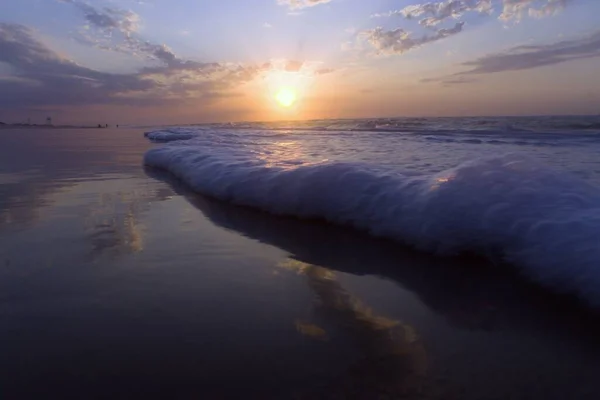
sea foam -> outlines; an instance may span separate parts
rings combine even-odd
[[[524,155],[510,154],[474,159],[439,173],[409,176],[389,168],[380,169],[370,164],[328,161],[308,162],[301,158],[279,157],[278,153],[245,143],[243,135],[225,134],[222,141],[215,140],[215,136],[189,135],[182,142],[180,132],[163,133],[161,141],[177,141],[150,150],[145,154],[144,164],[170,171],[195,191],[233,203],[257,208],[276,214],[308,218],[317,218],[367,231],[373,235],[390,238],[426,251],[444,255],[472,252],[511,263],[530,279],[556,291],[574,294],[594,306],[600,306],[600,189],[567,173],[549,167]]]

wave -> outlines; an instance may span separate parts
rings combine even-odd
[[[600,135],[593,129],[575,129],[565,130],[565,125],[554,124],[554,129],[543,128],[551,124],[539,124],[543,127],[516,127],[505,122],[501,124],[497,121],[462,121],[446,124],[411,120],[401,123],[393,123],[382,120],[365,121],[359,120],[342,123],[333,121],[328,125],[323,123],[319,124],[306,122],[284,123],[214,124],[204,126],[172,127],[165,129],[152,131],[145,134],[151,141],[163,142],[192,139],[207,133],[215,133],[250,137],[253,136],[261,138],[270,135],[279,135],[309,133],[324,136],[329,135],[355,137],[359,135],[378,135],[382,137],[409,137],[430,142],[477,144],[503,144],[525,146],[579,147],[600,144]],[[482,124],[486,125],[485,129],[479,128]]]
[[[198,135],[197,130],[189,130],[182,128],[172,128],[156,131],[152,131],[144,133],[144,136],[150,140],[156,142],[167,142],[192,139]]]
[[[600,130],[600,122],[582,122],[578,123],[574,123],[565,125],[564,127],[568,129],[583,130]]]
[[[310,132],[321,136],[334,135],[337,140],[343,137],[351,137],[355,138],[359,135],[363,135],[367,133],[352,131],[323,131],[289,130],[223,129],[188,127],[171,127],[171,128],[152,131],[144,133],[145,137],[154,142],[163,143],[195,139],[208,138],[214,142],[222,142],[226,140],[231,140],[235,142],[252,142],[252,140],[263,140],[269,138],[277,138],[287,135]],[[409,137],[416,137],[427,142],[442,143],[454,143],[472,145],[499,145],[537,147],[579,147],[589,145],[589,141],[582,140],[581,136],[576,137],[572,135],[559,137],[552,134],[535,134],[527,136],[522,135],[517,137],[504,134],[502,132],[494,131],[483,134],[446,131],[409,133]],[[393,132],[373,132],[369,135],[386,135]],[[598,139],[593,137],[594,142]]]
[[[302,160],[278,160],[275,155],[260,151],[230,138],[221,142],[193,138],[153,148],[145,154],[144,161],[146,165],[167,170],[179,178],[195,191],[232,203],[258,208],[276,214],[307,218],[316,218],[366,231],[373,235],[392,239],[439,255],[455,255],[464,252],[473,252],[518,266],[521,273],[537,283],[557,291],[574,294],[594,306],[600,306],[600,245],[600,189],[566,173],[554,170],[522,155],[511,154],[472,160],[437,174],[408,176],[394,170],[380,169],[370,164],[325,161],[311,164]]]
[[[594,138],[600,134],[600,116],[563,117],[556,116],[552,117],[465,117],[443,118],[385,118],[363,119],[344,119],[300,121],[249,122],[231,123],[220,123],[195,125],[195,129],[234,130],[269,130],[351,132],[413,133],[418,134],[423,133],[428,134],[433,132],[442,134],[446,132],[453,133],[504,135],[541,135],[577,136],[582,135],[586,138]]]

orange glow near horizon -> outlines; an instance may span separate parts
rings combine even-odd
[[[303,120],[346,117],[351,113],[362,110],[361,106],[356,104],[362,97],[354,95],[356,91],[355,85],[342,76],[331,73],[318,75],[312,67],[296,71],[285,70],[285,66],[274,66],[241,88],[243,96],[224,99],[217,107],[228,107],[232,109],[243,110],[244,114],[240,112],[233,115],[236,120],[272,121],[291,120]],[[346,108],[340,105],[340,99],[346,99]]]
[[[310,74],[301,72],[294,72],[278,70],[273,70],[266,75],[263,82],[267,97],[272,105],[274,111],[278,113],[283,111],[288,112],[297,112],[301,102],[306,95],[310,92],[310,88],[313,78]]]

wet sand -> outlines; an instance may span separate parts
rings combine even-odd
[[[597,317],[570,299],[550,294],[524,282],[503,265],[490,265],[478,259],[440,259],[352,231],[316,222],[274,217],[261,212],[228,205],[190,192],[166,173],[141,166],[143,153],[151,146],[138,130],[5,130],[0,131],[0,352],[0,398],[164,398],[365,399],[388,398],[484,399],[600,399],[600,331]]]

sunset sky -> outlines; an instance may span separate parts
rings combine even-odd
[[[4,0],[0,2],[0,122],[41,122],[50,115],[56,123],[163,124],[228,121],[403,116],[594,114],[600,113],[600,0],[452,0],[424,3],[412,0]]]

